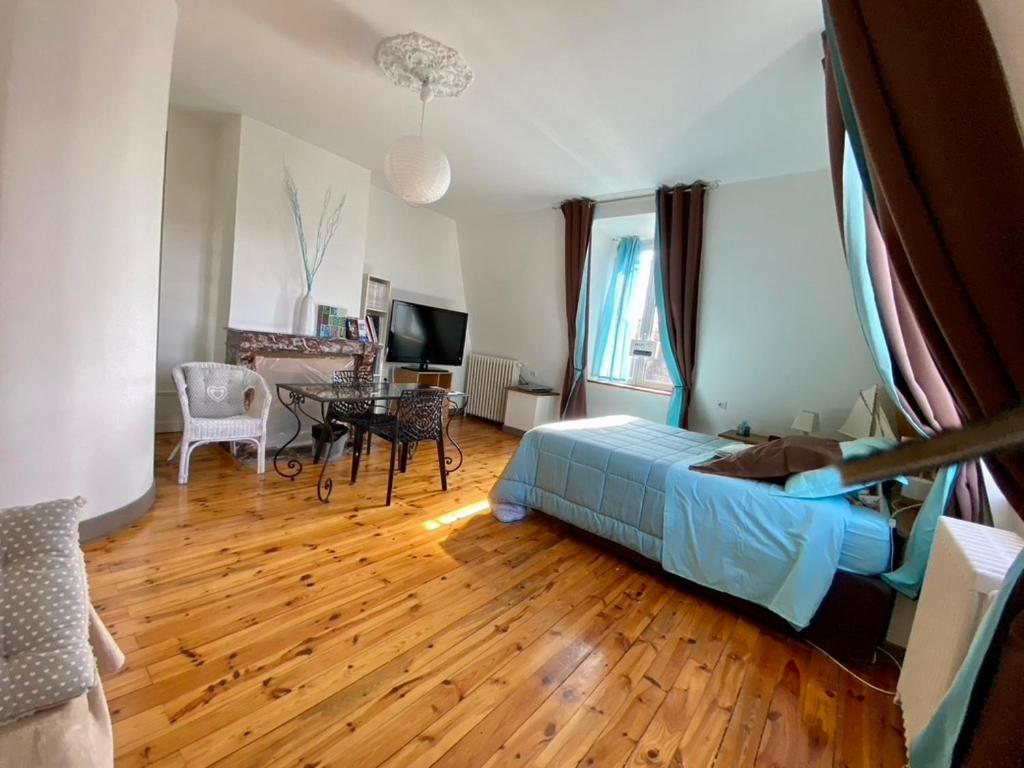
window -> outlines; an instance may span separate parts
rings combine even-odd
[[[591,380],[604,383],[667,391],[673,387],[662,352],[655,274],[656,262],[652,240],[631,236],[619,238],[611,252],[610,267],[604,271],[606,279],[599,278],[591,287],[596,313],[594,317],[595,339],[590,375]],[[599,276],[603,270],[594,270]]]

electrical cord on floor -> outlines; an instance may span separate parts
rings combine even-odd
[[[804,641],[824,655],[840,668],[864,685],[880,693],[890,696],[895,696],[897,692],[894,690],[888,690],[875,685],[854,672],[833,656],[819,646],[808,640]],[[901,670],[901,665],[895,657],[880,646],[876,649],[881,651],[896,663],[897,668]]]
[[[902,665],[900,661],[891,653],[881,646],[878,646],[877,649],[887,656],[892,660],[894,664],[897,668],[898,672],[902,673]]]

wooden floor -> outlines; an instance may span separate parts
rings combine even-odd
[[[810,647],[766,631],[574,537],[562,525],[539,517],[504,526],[486,514],[486,494],[517,444],[494,427],[470,421],[461,428],[468,461],[441,494],[432,453],[425,450],[398,479],[396,504],[382,508],[387,449],[375,447],[356,486],[347,484],[348,459],[340,463],[332,503],[319,505],[308,471],[293,483],[269,471],[263,479],[215,446],[197,450],[189,487],[174,484],[175,468],[159,462],[157,502],[145,520],[113,538],[86,545],[94,602],[127,653],[128,667],[104,682],[115,723],[118,765],[203,766],[540,766],[866,766],[904,765],[899,711],[889,698],[863,686]],[[156,450],[162,459],[173,446],[172,436],[160,436]]]

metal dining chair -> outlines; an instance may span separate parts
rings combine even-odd
[[[314,424],[311,430],[315,448],[313,464],[319,463],[325,446],[329,443],[333,444],[338,438],[345,435],[357,426],[356,422],[364,423],[374,410],[374,401],[370,399],[330,404],[327,415],[331,426],[330,435],[322,424]],[[334,371],[331,384],[343,388],[372,387],[374,383],[374,375],[371,371],[349,370]],[[370,453],[370,433],[366,431],[367,440],[366,451]]]
[[[404,472],[407,466],[410,448],[421,442],[435,442],[437,449],[438,462],[442,491],[447,491],[447,474],[446,470],[443,425],[443,415],[447,394],[446,389],[432,388],[413,389],[402,392],[393,413],[375,414],[362,425],[356,424],[356,448],[353,453],[352,482],[356,482],[358,477],[360,453],[359,448],[362,431],[384,438],[391,444],[386,504],[391,505],[394,485],[397,453],[401,452],[400,469]]]

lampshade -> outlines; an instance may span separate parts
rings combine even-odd
[[[798,431],[808,434],[819,430],[819,416],[818,412],[806,410],[801,410],[797,415],[792,425],[792,429]]]
[[[385,155],[385,175],[393,191],[406,202],[418,205],[433,203],[440,199],[447,191],[451,181],[451,169],[448,159],[439,146],[420,136],[405,136],[398,139]]]
[[[877,386],[872,386],[861,391],[846,420],[838,430],[841,434],[854,438],[876,437],[875,436],[894,438],[895,434],[885,415],[882,405],[882,398]]]

